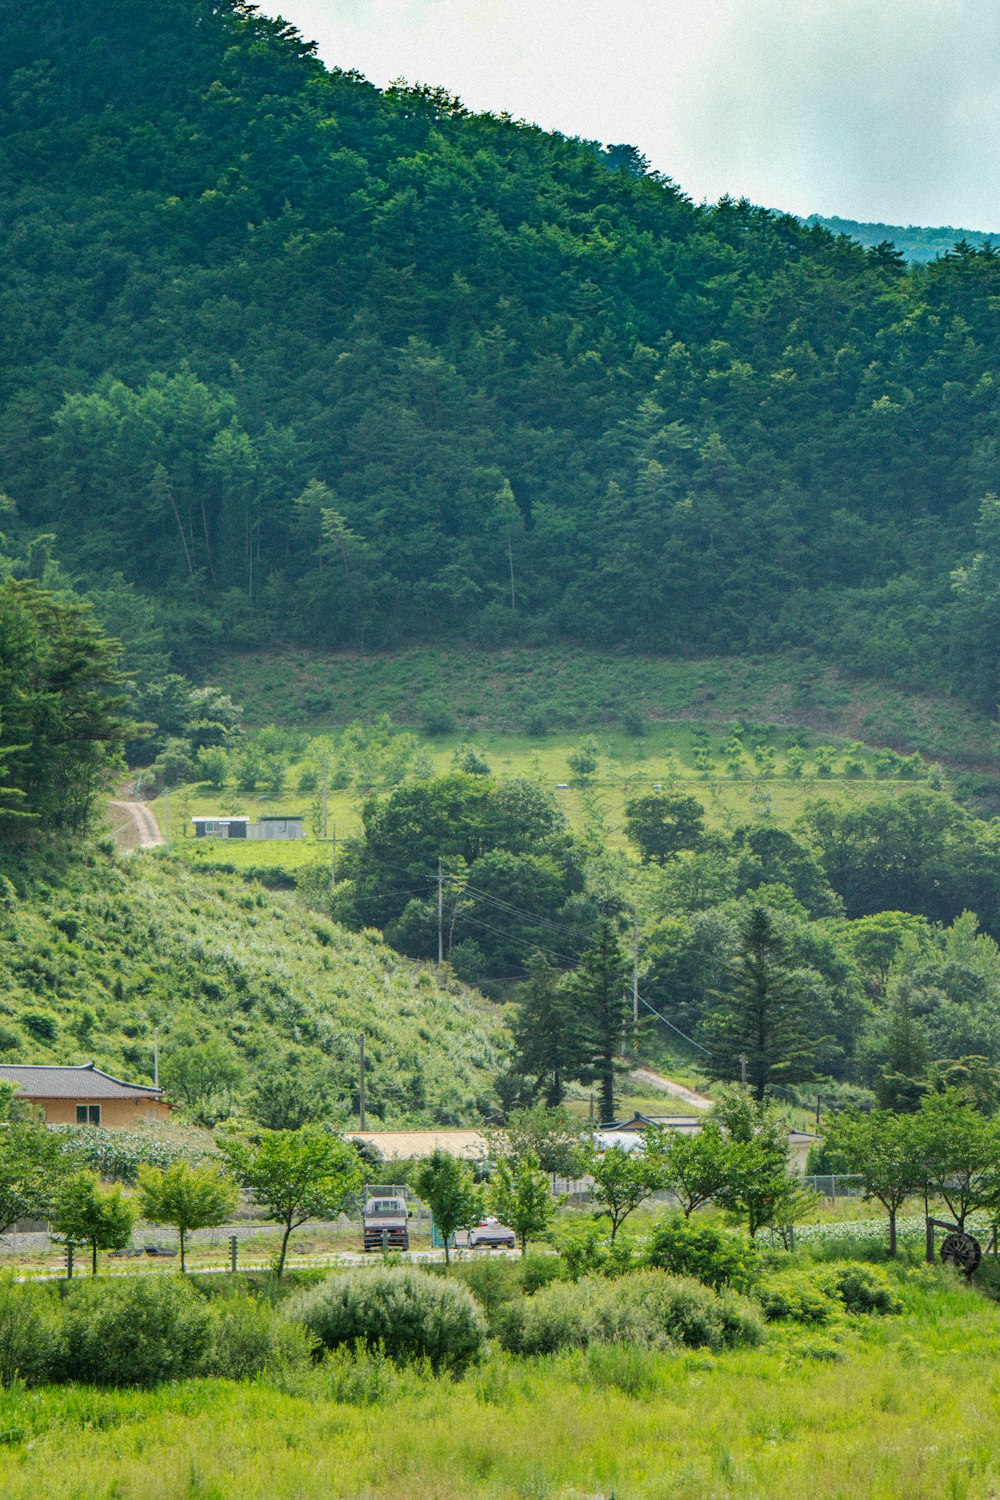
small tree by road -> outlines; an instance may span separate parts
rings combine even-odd
[[[717,1120],[709,1117],[694,1134],[672,1132],[665,1143],[663,1156],[664,1186],[676,1195],[686,1219],[698,1208],[715,1198],[725,1183],[732,1153],[731,1144],[724,1135]]]
[[[788,1126],[774,1105],[755,1097],[749,1088],[736,1085],[718,1092],[713,1117],[726,1133],[727,1145],[725,1179],[715,1193],[715,1202],[745,1220],[752,1239],[761,1227],[789,1225],[806,1210],[809,1201],[799,1178],[791,1170],[788,1159]]]
[[[1000,1205],[1000,1124],[984,1117],[961,1090],[951,1089],[941,1093],[925,1095],[913,1120],[917,1157],[925,1180],[947,1205],[960,1230],[964,1230],[967,1215],[977,1209],[987,1209],[995,1213]]]
[[[341,1139],[318,1127],[307,1126],[295,1131],[261,1131],[255,1139],[229,1139],[221,1146],[238,1183],[250,1192],[284,1228],[276,1273],[279,1278],[283,1275],[290,1233],[311,1218],[340,1212],[348,1195],[362,1183],[363,1169],[357,1153]]]
[[[926,1175],[921,1163],[916,1116],[875,1109],[868,1115],[853,1111],[833,1115],[827,1122],[825,1144],[827,1152],[843,1161],[847,1170],[861,1175],[865,1200],[875,1199],[882,1204],[888,1216],[889,1254],[895,1257],[897,1245],[897,1215],[906,1198],[923,1187]]]
[[[81,1164],[65,1148],[65,1141],[39,1123],[15,1121],[0,1129],[0,1234],[4,1233],[21,1217],[47,1217],[58,1185],[68,1172]]]
[[[186,1236],[190,1231],[223,1223],[232,1215],[239,1200],[236,1182],[218,1167],[210,1164],[198,1165],[180,1160],[164,1170],[143,1166],[139,1170],[138,1185],[140,1209],[143,1216],[153,1222],[177,1227],[180,1243],[181,1271],[185,1271]]]
[[[645,1149],[628,1150],[618,1145],[598,1154],[596,1150],[591,1152],[586,1169],[594,1180],[593,1196],[603,1206],[611,1221],[610,1242],[614,1243],[621,1224],[652,1192],[662,1189],[666,1182],[662,1145],[660,1138],[648,1130]]]
[[[68,1246],[87,1245],[91,1248],[93,1277],[97,1274],[98,1252],[124,1248],[130,1243],[137,1216],[137,1206],[133,1200],[125,1196],[120,1187],[104,1187],[94,1173],[79,1171],[66,1178],[57,1189],[52,1207],[51,1220],[52,1227]]]
[[[422,1200],[428,1204],[444,1243],[446,1264],[450,1262],[450,1244],[456,1231],[471,1228],[481,1217],[481,1194],[474,1181],[472,1171],[468,1164],[439,1149],[422,1162],[412,1180],[412,1185]]]
[[[488,1200],[493,1211],[517,1236],[523,1257],[528,1239],[540,1239],[546,1234],[554,1216],[555,1206],[550,1189],[547,1173],[541,1169],[538,1158],[529,1151],[513,1162],[500,1161],[488,1188]]]

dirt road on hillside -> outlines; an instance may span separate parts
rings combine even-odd
[[[108,805],[108,819],[111,824],[118,849],[124,852],[150,849],[160,846],[164,841],[155,818],[150,808],[140,801],[112,800]]]
[[[643,1088],[662,1093],[683,1102],[693,1110],[706,1112],[712,1108],[712,1101],[705,1096],[689,1089],[646,1067],[641,1067],[632,1071],[630,1075],[631,1080]]]

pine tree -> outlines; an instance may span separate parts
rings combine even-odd
[[[573,1025],[577,1040],[577,1062],[572,1070],[581,1081],[597,1083],[600,1091],[601,1119],[607,1121],[613,1118],[618,1077],[624,1037],[631,1020],[631,1005],[628,993],[627,968],[617,934],[611,921],[604,919],[600,924],[594,945],[583,955],[578,968],[567,982],[567,991],[574,1005]]]
[[[746,1057],[746,1081],[759,1101],[773,1083],[800,1081],[811,1077],[818,1041],[810,1026],[808,989],[805,977],[796,972],[784,941],[767,908],[755,904],[743,924],[740,946],[726,989],[708,1015],[701,1031],[709,1050],[708,1067],[713,1077],[730,1081],[741,1077],[741,1058]]]
[[[918,1109],[925,1090],[925,1080],[929,1059],[929,1052],[922,1028],[912,1016],[908,992],[902,987],[897,994],[891,1013],[886,1048],[886,1061],[882,1076],[876,1084],[876,1094],[880,1108],[909,1113]]]
[[[517,990],[518,1011],[513,1027],[518,1072],[536,1080],[547,1104],[554,1107],[562,1103],[566,1078],[573,1076],[579,1053],[573,1002],[559,972],[539,950],[528,959],[528,978]]]

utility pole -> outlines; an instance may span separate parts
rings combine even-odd
[[[158,1026],[153,1026],[153,1050],[154,1072],[154,1087],[159,1087],[158,1070]]]
[[[165,787],[164,791],[165,805],[164,817],[165,849],[169,854],[170,844],[169,811],[169,787]]]
[[[365,1131],[366,1125],[365,1073],[365,1034],[362,1030],[360,1034],[359,1083],[359,1109],[360,1129]]]
[[[633,914],[633,963],[632,992],[634,1037],[636,1049],[638,1045],[637,1033],[639,1016],[639,991],[638,987],[639,967],[639,927],[637,914]]]
[[[741,1069],[741,1082],[744,1087],[747,1083],[747,1070],[748,1058],[746,1053],[740,1053],[739,1058]]]
[[[335,888],[337,879],[337,843],[336,826],[334,823],[333,828],[331,859],[331,889]]]
[[[443,964],[443,882],[442,861],[439,855],[438,864],[438,962],[439,966]]]
[[[328,774],[326,761],[324,762],[323,773],[323,790],[322,813],[323,839],[327,839],[327,778]]]
[[[510,580],[511,609],[513,613],[516,607],[515,602],[515,583],[511,536],[509,528],[508,527],[507,537]]]

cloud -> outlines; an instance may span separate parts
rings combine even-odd
[[[380,85],[396,76],[445,85],[475,109],[505,110],[564,133],[636,145],[694,197],[713,199],[728,191],[772,206],[893,222],[946,223],[1000,230],[996,164],[1000,159],[1000,4],[991,0],[613,0],[288,0],[281,12],[320,45],[320,55],[330,64],[357,68]]]

